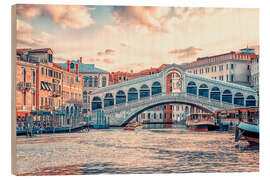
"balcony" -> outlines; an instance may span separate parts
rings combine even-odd
[[[17,88],[21,90],[30,90],[32,87],[32,83],[28,82],[21,82],[17,83]]]
[[[56,91],[52,92],[52,97],[56,97],[54,98],[59,97],[61,96],[61,92],[59,91]]]
[[[53,110],[53,107],[48,105],[47,105],[40,106],[40,109],[43,110],[47,110],[50,111],[48,110]]]

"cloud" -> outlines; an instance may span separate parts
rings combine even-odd
[[[124,43],[120,43],[120,46],[125,47],[130,47],[130,46]]]
[[[114,64],[114,61],[108,58],[104,58],[106,59],[103,59],[103,62],[107,64]]]
[[[17,42],[17,47],[22,47],[26,46],[31,47],[36,47],[45,46],[48,44],[49,40],[53,38],[53,36],[48,33],[44,32],[36,33],[31,25],[21,20],[17,19],[17,34],[16,38]]]
[[[86,6],[74,5],[40,5],[30,4],[26,5],[24,4],[21,4],[17,5],[17,15],[20,17],[27,19],[32,19],[43,16],[49,16],[52,21],[58,24],[62,27],[65,28],[67,27],[77,29],[84,28],[94,23],[94,21],[91,17],[91,16],[88,12],[89,8],[84,7]]]
[[[170,54],[177,55],[177,58],[180,59],[190,57],[192,57],[198,54],[198,52],[204,50],[200,48],[196,48],[191,46],[192,47],[190,47],[183,49],[175,49],[168,52]]]
[[[145,27],[149,30],[152,31],[157,31],[162,32],[164,31],[163,26],[170,11],[170,7],[147,7],[127,6],[116,6],[118,7],[114,7],[114,20],[115,24],[122,24],[120,23],[126,24]]]
[[[103,52],[98,52],[97,55],[100,56],[111,55],[115,55],[115,50],[109,49],[107,49]]]
[[[106,58],[102,59],[98,58],[89,58],[89,62],[92,63],[99,63],[110,64],[114,64],[114,61],[112,59]]]

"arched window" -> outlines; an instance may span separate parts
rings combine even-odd
[[[85,90],[83,93],[83,102],[84,104],[87,103],[87,92]]]
[[[102,87],[105,87],[106,85],[106,77],[104,75],[102,78]]]
[[[25,83],[26,81],[26,70],[27,69],[23,68],[22,69],[23,79]]]
[[[254,96],[250,95],[246,98],[246,106],[248,107],[252,106],[256,106],[256,100]]]
[[[196,82],[190,81],[188,84],[187,89],[187,93],[197,95],[197,87],[195,83]]]
[[[222,100],[223,102],[232,103],[232,94],[230,90],[225,90],[222,95]]]
[[[131,101],[139,99],[138,98],[138,94],[137,89],[132,87],[132,89],[131,87],[128,91],[128,101]]]
[[[161,94],[162,90],[160,82],[157,81],[153,83],[152,86],[152,95],[159,94]]]
[[[94,87],[98,87],[98,77],[96,75],[94,78]]]
[[[211,91],[210,97],[211,99],[220,100],[220,89],[217,87],[213,87]]]
[[[92,105],[92,110],[101,109],[102,107],[102,102],[100,97],[96,96],[94,98],[93,96]]]
[[[93,85],[93,80],[92,76],[89,76],[88,83],[88,87],[92,87]]]
[[[126,96],[124,91],[120,90],[119,90],[116,95],[116,104],[119,104],[127,102],[126,101]]]
[[[140,91],[140,98],[144,98],[150,96],[150,90],[148,86],[144,84],[144,85],[141,86]]]
[[[244,97],[242,93],[239,92],[235,94],[234,97],[234,104],[237,105],[244,106]]]
[[[104,107],[113,106],[114,104],[114,99],[112,94],[111,93],[107,93],[104,98]]]
[[[209,95],[209,90],[207,85],[206,84],[202,84],[201,86],[200,84],[199,91],[199,96],[205,97],[208,98],[209,97],[208,93]]]

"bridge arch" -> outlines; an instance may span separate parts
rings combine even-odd
[[[128,102],[131,101],[138,100],[138,92],[136,88],[132,87],[128,90]]]
[[[156,81],[152,83],[152,95],[158,94],[162,93],[161,83],[158,81]]]
[[[218,87],[214,87],[211,89],[210,98],[213,99],[220,101],[220,89]]]
[[[197,87],[195,82],[193,81],[189,81],[187,87],[187,92],[188,94],[192,94],[197,95]]]
[[[209,89],[207,85],[205,84],[201,84],[199,87],[199,96],[205,97],[208,98],[209,96]]]
[[[247,107],[256,106],[256,100],[254,96],[253,95],[249,95],[246,99],[246,105]]]
[[[100,97],[98,96],[94,96],[92,100],[92,110],[101,109],[102,107],[102,101]]]
[[[150,89],[148,85],[144,84],[140,87],[140,98],[144,98],[150,96]]]
[[[104,107],[113,106],[114,104],[114,98],[112,94],[113,93],[106,93],[104,99]]]
[[[182,72],[180,70],[173,68],[169,70],[168,70],[166,74],[166,87],[167,85],[166,90],[167,94],[172,93],[180,93],[182,90]]]
[[[222,96],[222,100],[223,102],[232,103],[232,94],[230,90],[226,89],[225,91],[224,89]]]
[[[124,91],[123,90],[119,90],[118,92],[117,90],[116,96],[115,100],[116,98],[116,104],[121,104],[126,102],[126,95]]]
[[[239,105],[244,106],[244,97],[242,93],[241,92],[237,92],[234,96],[234,103],[235,105]]]
[[[205,111],[206,112],[213,113],[216,111],[213,109],[208,108],[208,109],[199,104],[190,103],[190,102],[183,100],[166,100],[164,101],[155,103],[150,105],[146,105],[139,108],[140,109],[136,111],[131,113],[123,122],[121,126],[126,126],[129,122],[130,121],[135,118],[141,113],[156,106],[158,106],[166,104],[184,104],[197,107]]]

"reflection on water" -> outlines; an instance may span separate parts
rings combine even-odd
[[[190,131],[181,125],[155,125],[146,125],[143,129],[132,131],[125,131],[120,128],[115,128],[103,130],[90,130],[90,132],[66,134],[42,135],[31,138],[21,137],[17,137],[17,175],[57,175],[80,174],[99,174],[103,173],[107,174],[148,173],[170,173],[193,172],[250,172],[259,171],[259,148],[250,148],[247,143],[243,142],[237,146],[234,142],[234,135],[222,132],[202,132]]]

